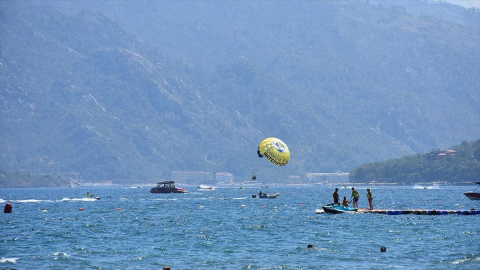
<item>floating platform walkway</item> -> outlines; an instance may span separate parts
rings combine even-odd
[[[396,210],[383,210],[381,209],[375,210],[359,209],[358,212],[373,213],[377,214],[398,215],[410,214],[419,215],[447,215],[451,214],[462,215],[478,215],[480,214],[480,210],[475,209],[467,210],[447,210],[425,209],[418,209]]]
[[[447,210],[425,209],[408,209],[404,210],[388,209],[380,209],[370,210],[362,208],[355,212],[349,212],[352,213],[371,213],[375,214],[398,215],[412,214],[417,215],[448,215],[452,214],[461,215],[480,215],[480,210],[475,209],[467,210]],[[318,209],[314,213],[319,214],[326,213],[322,210]]]

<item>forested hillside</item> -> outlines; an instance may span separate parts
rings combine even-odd
[[[469,142],[465,141],[451,149],[442,150],[436,149],[428,152],[386,161],[363,165],[352,171],[349,178],[351,182],[364,183],[374,182],[389,183],[410,184],[420,182],[437,182],[460,183],[480,181],[480,140]]]
[[[254,170],[261,181],[284,182],[291,175],[302,175],[308,172],[347,172],[363,164],[444,148],[480,137],[480,35],[478,11],[451,5],[443,6],[444,14],[455,14],[455,21],[425,15],[425,9],[440,7],[433,3],[406,1],[408,6],[369,4],[364,1],[62,1],[18,1],[0,0],[0,165],[11,172],[24,171],[34,174],[75,174],[85,181],[112,180],[119,183],[150,182],[169,178],[172,171],[232,172],[236,181],[247,180]],[[262,138],[280,137],[291,149],[291,161],[286,167],[279,167],[257,157],[256,150]]]
[[[48,174],[38,175],[33,175],[26,172],[16,172],[14,173],[6,171],[3,167],[0,166],[0,188],[6,188],[4,187],[13,188],[38,187],[71,187],[79,185],[77,182],[70,178],[64,177],[60,175],[52,175]]]

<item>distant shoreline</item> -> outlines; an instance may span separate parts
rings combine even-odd
[[[375,184],[367,183],[259,183],[251,184],[253,183],[244,184],[240,183],[224,184],[209,184],[210,186],[221,187],[233,187],[237,188],[246,187],[259,187],[264,188],[284,186],[325,186],[332,187],[349,188],[357,186],[368,186],[372,187],[377,186],[401,186],[405,187],[412,186],[423,186],[427,187],[436,186],[440,187],[443,186],[476,186],[475,182],[458,182],[443,184],[439,184],[435,182],[430,183],[426,182],[419,183],[406,184],[392,183],[373,183]],[[0,187],[0,188],[72,188],[95,187],[151,187],[155,186],[155,183],[144,183],[138,184],[134,183],[130,184],[100,183],[102,182],[96,183],[88,182],[90,183],[82,183],[78,186],[46,186],[42,187],[38,186],[24,186]],[[193,187],[197,187],[199,184],[176,183],[178,186]]]

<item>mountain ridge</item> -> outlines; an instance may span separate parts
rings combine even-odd
[[[396,10],[349,2],[304,3],[300,8],[285,3],[262,15],[243,13],[226,28],[213,24],[215,16],[209,20],[207,15],[219,10],[232,11],[226,2],[217,7],[208,1],[187,2],[185,15],[173,12],[170,19],[143,30],[163,29],[163,42],[143,41],[122,28],[126,25],[103,12],[83,9],[80,2],[72,1],[65,4],[80,10],[72,15],[64,12],[65,2],[50,1],[48,7],[37,1],[4,1],[1,5],[3,23],[1,27],[2,105],[1,164],[9,170],[27,170],[33,173],[76,172],[89,180],[111,179],[121,182],[143,182],[147,179],[167,179],[174,170],[230,171],[240,179],[248,179],[253,170],[271,181],[281,181],[292,175],[318,171],[349,171],[362,164],[411,154],[438,147],[444,148],[464,140],[477,139],[479,135],[479,73],[479,29],[406,14]],[[261,139],[273,136],[283,139],[292,151],[292,162],[282,169],[255,157],[256,148]],[[189,63],[171,51],[189,37],[200,48],[207,48],[216,35],[218,58],[208,61],[193,57]],[[181,7],[173,3],[147,1],[148,5],[135,7],[164,13]],[[247,3],[238,5],[244,10],[264,11],[269,3]],[[103,1],[91,7],[115,4],[121,12],[134,3]],[[203,4],[208,11],[198,19],[189,5]],[[307,13],[307,22],[317,22],[309,26],[300,19]],[[175,28],[168,28],[183,19],[185,24]],[[283,18],[279,15],[290,15],[280,23],[272,18]],[[229,40],[231,30],[236,31],[237,38]],[[263,22],[267,27],[254,28]]]

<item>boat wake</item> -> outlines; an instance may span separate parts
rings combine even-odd
[[[471,262],[479,262],[480,260],[480,256],[475,256],[477,257],[468,257],[461,259],[456,260],[451,263],[456,265],[459,264],[465,265],[464,264]]]
[[[59,202],[70,201],[97,201],[97,199],[93,198],[73,198],[71,199],[67,197],[65,197],[58,201],[61,201]]]
[[[12,201],[12,202],[19,203],[52,203],[56,202],[75,201],[97,201],[97,199],[93,198],[74,198],[70,199],[70,198],[65,197],[60,200],[49,200],[31,199],[13,200]],[[7,202],[4,200],[0,199],[0,203],[2,203]]]
[[[0,257],[0,263],[10,262],[11,263],[15,263],[17,262],[19,258],[6,258],[2,257],[1,259]]]
[[[435,189],[440,189],[440,187],[438,185],[428,186],[415,185],[411,188],[416,189],[430,189],[428,190]]]
[[[169,199],[161,198],[156,198],[158,199],[153,199],[153,201],[178,201],[178,199],[176,198],[167,198]]]
[[[51,200],[44,200],[30,199],[27,199],[23,200],[17,200],[14,202],[21,203],[35,203],[50,202],[54,202]]]
[[[66,253],[62,252],[55,252],[49,255],[50,256],[55,257],[55,259],[62,258],[67,258],[71,257]]]

